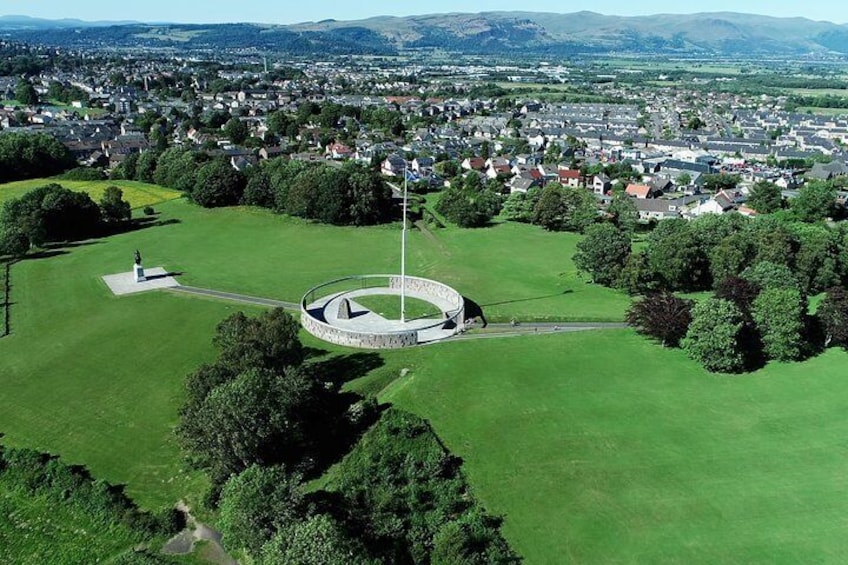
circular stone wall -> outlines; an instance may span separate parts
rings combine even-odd
[[[362,275],[342,278],[311,288],[304,296],[301,302],[301,323],[309,333],[325,341],[344,346],[372,349],[387,349],[407,347],[441,340],[453,335],[463,328],[464,318],[464,298],[453,288],[433,280],[409,276],[405,277],[405,296],[423,300],[438,307],[442,314],[437,318],[425,318],[404,321],[387,319],[358,304],[355,299],[359,296],[374,295],[387,295],[400,297],[402,280],[400,275]]]

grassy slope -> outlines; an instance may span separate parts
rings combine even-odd
[[[848,499],[844,496],[846,467],[844,403],[845,353],[833,351],[803,364],[774,365],[753,375],[726,377],[708,375],[679,351],[663,350],[626,330],[445,344],[387,355],[391,367],[409,366],[411,374],[389,386],[382,398],[429,419],[451,450],[462,457],[476,493],[491,512],[506,514],[505,534],[529,564],[567,562],[840,562],[848,558],[848,545],[842,532],[848,523]]]
[[[288,300],[297,301],[309,287],[334,279],[355,274],[391,273],[399,271],[399,224],[365,229],[314,225],[252,209],[203,210],[178,200],[158,207],[167,214],[182,219],[182,224],[140,232],[133,237],[145,257],[186,273],[182,280],[188,284]],[[429,236],[415,230],[409,234],[408,274],[434,278],[452,286],[484,307],[488,319],[526,319],[621,320],[630,298],[622,294],[582,282],[571,261],[579,235],[548,232],[533,226],[508,223],[478,230],[442,229]]]
[[[184,376],[214,354],[210,341],[216,323],[237,308],[229,304],[184,298],[163,293],[114,297],[100,279],[100,275],[129,270],[134,239],[141,231],[76,248],[66,255],[20,262],[12,267],[12,335],[0,339],[0,371],[4,393],[0,397],[0,431],[6,434],[2,441],[59,454],[68,462],[88,465],[94,476],[116,483],[129,483],[129,495],[149,508],[172,504],[181,496],[195,496],[203,490],[203,479],[197,474],[183,473],[180,455],[170,430],[176,422]]]
[[[0,372],[4,393],[0,398],[0,427],[6,442],[60,454],[69,462],[88,465],[96,477],[129,485],[129,494],[147,507],[166,506],[181,496],[196,496],[202,488],[202,477],[179,471],[183,466],[171,434],[180,400],[184,375],[215,354],[209,342],[216,323],[241,306],[159,293],[114,298],[100,279],[101,275],[130,270],[133,249],[140,248],[147,266],[183,270],[183,283],[297,300],[308,286],[350,273],[392,271],[399,234],[396,226],[360,230],[309,225],[256,210],[203,210],[180,201],[161,204],[162,219],[180,219],[180,223],[136,231],[70,249],[63,255],[20,262],[12,267],[12,335],[0,340]],[[485,304],[503,299],[559,294],[543,300],[518,302],[513,310],[527,316],[549,312],[561,315],[616,317],[623,308],[615,305],[619,295],[571,280],[578,292],[562,295],[563,281],[556,273],[527,275],[547,268],[546,254],[556,253],[556,262],[562,261],[573,238],[528,227],[506,225],[480,231],[443,230],[437,243],[414,232],[411,271],[447,280]],[[485,249],[486,236],[516,255],[512,266],[505,265]],[[592,302],[610,296],[614,306],[604,305],[600,314],[590,308]],[[520,246],[536,247],[524,254]]]
[[[71,504],[58,505],[47,496],[24,493],[16,489],[9,489],[4,481],[0,481],[0,514],[3,518],[0,522],[0,563],[94,563],[106,557],[114,556],[131,549],[143,538],[118,522],[108,523],[92,518],[90,514]]]
[[[139,208],[149,205],[155,205],[163,202],[181,198],[182,194],[178,191],[154,185],[136,181],[111,180],[97,181],[74,181],[55,178],[49,179],[34,179],[9,183],[0,185],[0,205],[13,198],[18,198],[32,189],[52,183],[57,183],[70,190],[87,192],[97,202],[101,199],[108,186],[117,186],[123,190],[123,198],[131,203],[132,208]]]
[[[842,530],[848,514],[844,493],[844,406],[841,391],[846,355],[835,351],[804,364],[774,366],[754,375],[733,378],[708,376],[678,351],[664,351],[625,331],[449,343],[384,354],[385,365],[353,385],[361,390],[379,391],[406,366],[413,371],[388,389],[383,398],[430,419],[450,448],[466,459],[466,470],[481,499],[494,512],[507,514],[506,534],[531,563],[561,562],[564,556],[580,561],[750,561],[845,560]],[[140,247],[148,265],[185,270],[185,283],[296,300],[307,286],[345,274],[392,271],[399,234],[396,226],[363,230],[314,226],[252,210],[203,211],[180,201],[161,205],[164,219],[179,218],[181,223],[125,234],[51,258],[24,261],[13,268],[13,335],[0,340],[0,426],[7,442],[61,454],[68,462],[88,465],[96,477],[129,484],[128,493],[149,508],[201,492],[203,478],[184,473],[172,435],[184,374],[214,355],[209,340],[216,322],[237,308],[227,304],[160,293],[113,298],[98,276],[128,270],[133,250]],[[409,272],[443,279],[483,303],[520,300],[487,308],[487,314],[619,316],[627,298],[577,281],[568,260],[577,238],[520,225],[501,225],[482,230],[439,230],[434,239],[413,231]]]

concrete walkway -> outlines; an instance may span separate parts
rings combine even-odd
[[[452,339],[485,339],[534,335],[546,335],[552,333],[627,328],[627,324],[620,322],[593,322],[553,321],[551,322],[518,322],[514,325],[509,323],[489,323],[485,328],[480,325],[468,326],[465,333],[455,335]],[[178,286],[165,290],[176,293],[204,297],[266,307],[280,307],[300,312],[300,305],[296,303],[190,286]],[[353,320],[362,329],[376,327],[372,324],[380,325],[391,322],[355,303],[355,297],[351,297],[349,293],[341,293],[323,298],[310,305],[310,310],[321,308],[334,319],[332,323],[337,323],[338,303],[342,297],[354,298],[351,305],[354,312],[360,312],[359,316]],[[439,333],[444,330],[437,328],[421,333],[436,332],[432,335],[422,336],[422,341],[429,342],[437,341],[444,336]],[[385,294],[385,289],[364,289],[364,291],[372,290],[371,294]],[[432,318],[417,321],[426,326],[433,322]],[[326,304],[334,300],[335,304]],[[409,325],[405,329],[413,329]],[[356,291],[365,294],[369,292]]]
[[[254,305],[272,307],[280,307],[291,310],[300,310],[300,305],[296,303],[234,293],[189,286],[179,286],[168,289],[173,292],[198,296],[208,297]]]

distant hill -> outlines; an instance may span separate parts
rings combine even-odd
[[[780,18],[727,12],[630,17],[610,16],[589,12],[562,14],[515,11],[468,14],[441,14],[405,17],[377,17],[356,21],[323,20],[286,26],[239,23],[201,25],[98,22],[94,23],[74,20],[42,20],[17,16],[0,16],[0,36],[67,47],[101,45],[120,47],[167,46],[190,48],[232,48],[253,47],[299,54],[390,54],[400,51],[420,49],[439,49],[468,54],[486,55],[516,53],[559,55],[596,52],[778,56],[833,52],[848,55],[848,26],[802,18]],[[53,30],[48,36],[39,32],[49,28]]]
[[[103,27],[139,23],[132,21],[101,21],[91,22],[75,19],[63,19],[55,20],[39,18],[35,18],[23,15],[5,15],[0,17],[0,30],[38,30],[64,28],[97,27]]]

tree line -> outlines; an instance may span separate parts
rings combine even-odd
[[[18,198],[7,201],[0,212],[0,256],[22,256],[34,247],[40,247],[48,243],[80,240],[98,236],[106,232],[122,228],[131,218],[130,204],[124,200],[122,190],[115,186],[108,186],[98,204],[87,193],[71,191],[55,183],[33,189]]]
[[[668,346],[680,346],[712,372],[738,372],[760,367],[769,360],[784,361],[804,359],[825,347],[843,343],[841,325],[848,323],[848,304],[842,299],[848,279],[848,259],[843,250],[848,241],[848,226],[841,224],[832,227],[820,220],[833,202],[833,195],[815,183],[786,209],[752,219],[738,214],[706,215],[691,221],[679,219],[661,221],[647,237],[643,250],[632,251],[630,233],[611,223],[592,224],[579,244],[573,261],[580,270],[590,275],[594,282],[644,296],[627,313],[630,324]],[[713,291],[708,298],[695,302],[674,296],[676,292]],[[808,315],[810,295],[827,294],[817,316]]]
[[[426,423],[418,418],[342,391],[341,385],[353,365],[374,363],[369,354],[314,361],[298,339],[298,323],[280,308],[253,318],[237,313],[219,323],[213,340],[219,350],[218,359],[189,375],[186,382],[187,399],[181,412],[176,434],[192,465],[207,471],[213,483],[206,504],[220,509],[220,527],[226,547],[258,563],[276,564],[287,563],[516,563],[517,559],[500,534],[498,520],[488,515],[471,497],[458,460],[446,452]],[[306,482],[323,475],[338,460],[320,489],[309,489]]]
[[[66,147],[61,143],[49,135],[43,134],[5,133],[0,136],[0,184],[15,181],[56,175],[75,166],[76,162]]]
[[[158,184],[182,191],[194,202],[204,207],[247,205],[264,207],[279,212],[335,225],[369,225],[389,221],[393,212],[391,192],[376,172],[366,166],[350,162],[338,167],[323,163],[313,164],[280,157],[263,162],[242,172],[233,168],[228,159],[180,148],[170,148],[161,153],[151,152],[129,155],[117,169],[115,175],[123,178]]]

